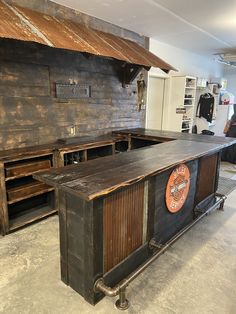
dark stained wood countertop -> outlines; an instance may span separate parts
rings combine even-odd
[[[12,149],[0,151],[0,161],[5,162],[28,158],[32,156],[32,157],[36,155],[43,155],[52,154],[54,149],[58,146],[57,144],[53,143],[51,144],[39,145],[28,147]]]
[[[235,138],[216,136],[198,134],[184,133],[180,132],[164,131],[150,129],[138,128],[135,128],[131,129],[126,129],[114,131],[113,134],[128,135],[130,135],[136,137],[157,140],[161,139],[172,140],[178,139],[181,140],[193,141],[211,143],[220,144],[225,146],[223,147],[226,147],[236,143],[236,138]]]
[[[118,140],[118,138],[122,138],[122,136],[107,134],[107,135],[95,137],[84,136],[82,137],[74,137],[58,140],[57,142],[46,144],[20,148],[5,150],[0,151],[0,162],[5,162],[29,158],[32,157],[42,155],[52,154],[55,150],[59,151],[63,151],[65,152],[76,149],[84,149],[96,146],[110,145],[111,144]]]
[[[119,154],[88,161],[84,163],[64,167],[40,173],[33,176],[37,179],[55,187],[69,192],[73,194],[78,195],[88,201],[110,193],[123,187],[131,185],[142,180],[181,163],[192,160],[211,153],[221,150],[225,144],[199,142],[195,141],[179,140],[173,141],[154,145]]]
[[[63,139],[58,140],[58,144],[61,146],[57,148],[58,151],[62,151],[66,152],[76,148],[80,149],[84,149],[89,148],[95,146],[97,147],[101,145],[103,146],[106,145],[110,145],[116,142],[121,136],[119,136],[115,134],[106,134],[108,135],[103,135],[95,137],[86,136],[82,137],[75,137]]]
[[[52,152],[56,150],[65,152],[76,149],[85,149],[90,147],[102,145],[109,145],[113,143],[123,136],[131,135],[134,137],[143,138],[160,141],[170,141],[179,139],[182,140],[202,142],[220,144],[224,147],[231,145],[236,143],[236,138],[202,135],[183,133],[164,131],[155,130],[139,128],[129,129],[115,131],[111,134],[95,137],[86,136],[80,137],[74,137],[58,140],[57,142],[41,145],[36,145],[34,146],[0,151],[0,162],[5,162],[28,158],[32,156],[39,155],[44,155],[54,153]]]

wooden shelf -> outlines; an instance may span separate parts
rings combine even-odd
[[[196,87],[187,87],[186,85],[185,89],[189,89],[196,90]]]
[[[7,190],[8,202],[8,204],[12,204],[23,200],[32,197],[46,193],[54,190],[54,188],[47,185],[38,181],[33,181],[33,182],[16,187],[11,188]]]
[[[6,180],[7,181],[31,175],[40,171],[49,169],[51,166],[51,162],[48,158],[47,160],[43,160],[33,161],[22,163],[18,163],[10,165],[7,165],[5,169],[6,177],[5,181]]]
[[[187,76],[172,76],[170,79],[169,95],[169,99],[163,109],[163,115],[167,118],[162,121],[162,127],[167,130],[177,132],[182,132],[182,122],[190,122],[192,127],[194,116],[195,111],[196,91],[196,78]]]
[[[9,227],[10,231],[12,231],[31,223],[40,219],[42,219],[57,212],[57,211],[46,204],[43,206],[32,208],[29,210],[21,212],[17,215],[9,220]]]

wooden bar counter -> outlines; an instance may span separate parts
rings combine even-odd
[[[80,163],[35,174],[35,178],[53,187],[58,191],[59,199],[61,269],[62,280],[85,298],[89,303],[94,304],[105,295],[94,290],[94,283],[101,278],[106,286],[113,287],[143,264],[153,255],[153,251],[150,247],[150,241],[154,240],[157,247],[162,247],[184,228],[193,222],[198,216],[200,211],[215,203],[219,172],[220,153],[223,148],[234,143],[236,139],[229,139],[189,135],[173,134],[162,132],[139,129],[116,132],[117,134],[130,136],[130,151]],[[145,139],[145,144],[131,139]],[[146,145],[150,146],[133,150],[131,149]]]

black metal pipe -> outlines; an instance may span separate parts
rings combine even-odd
[[[223,201],[225,201],[220,198],[217,202],[202,214],[198,217],[191,223],[184,228],[178,233],[161,248],[160,247],[159,251],[155,254],[148,260],[135,271],[128,276],[125,280],[121,282],[120,287],[121,288],[127,287],[129,284],[131,282],[140,274],[151,264],[159,257],[172,245],[182,236],[189,230],[198,222],[211,211],[217,208]],[[153,240],[153,239],[149,243],[151,246],[154,241]]]
[[[209,208],[192,222],[175,235],[175,236],[164,245],[160,249],[160,245],[156,244],[154,238],[149,242],[150,246],[154,247],[159,249],[153,256],[144,263],[136,270],[129,275],[117,285],[113,288],[106,285],[103,278],[97,280],[94,285],[94,289],[97,293],[99,291],[104,293],[107,296],[113,297],[116,296],[122,292],[122,299],[125,299],[125,288],[137,277],[150,265],[158,258],[172,245],[183,235],[211,211],[215,209],[225,202],[226,196],[219,196],[219,198],[214,205]]]

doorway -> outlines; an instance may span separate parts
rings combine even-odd
[[[160,130],[162,130],[163,120],[163,109],[165,98],[165,88],[166,80],[167,79],[159,77],[151,76],[149,77],[148,90],[148,98],[146,116],[146,128]]]

